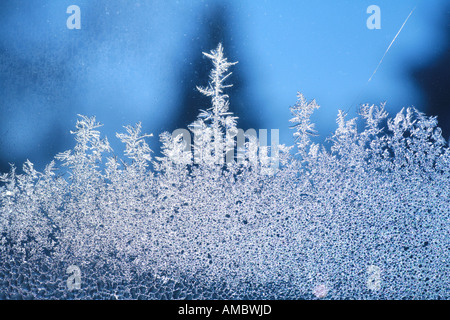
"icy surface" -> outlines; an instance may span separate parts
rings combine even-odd
[[[29,161],[24,164],[24,174],[16,174],[15,168],[1,176],[0,239],[0,299],[269,299],[450,299],[449,275],[450,153],[447,143],[441,136],[436,120],[408,107],[390,119],[382,106],[362,106],[360,113],[366,128],[357,131],[357,119],[347,119],[342,111],[338,115],[336,132],[330,137],[331,151],[309,141],[315,126],[308,120],[318,105],[299,94],[297,103],[291,108],[294,133],[298,143],[293,147],[279,146],[279,168],[273,168],[267,158],[267,148],[258,148],[258,141],[249,136],[241,162],[225,162],[226,156],[236,144],[226,133],[236,129],[236,119],[228,110],[225,80],[230,66],[220,46],[206,56],[215,63],[208,86],[199,90],[212,99],[211,109],[200,111],[199,118],[190,128],[196,137],[192,150],[187,151],[182,137],[162,133],[163,158],[153,159],[146,141],[151,136],[142,133],[140,124],[125,127],[125,132],[116,135],[125,145],[125,160],[118,159],[112,152],[107,139],[102,139],[95,118],[80,116],[74,132],[76,143],[74,149],[58,154],[42,173],[35,170]]]

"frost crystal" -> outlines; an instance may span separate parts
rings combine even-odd
[[[161,134],[162,156],[153,160],[140,124],[125,127],[125,132],[116,135],[125,145],[125,161],[114,156],[107,139],[102,140],[95,117],[80,116],[74,132],[76,143],[74,149],[58,154],[59,168],[53,160],[42,173],[35,170],[32,163],[27,160],[20,175],[12,165],[10,172],[0,176],[0,299],[54,299],[59,298],[80,299],[215,299],[269,299],[450,299],[450,230],[450,151],[435,120],[410,107],[390,119],[383,106],[363,105],[359,113],[366,127],[358,132],[357,119],[347,119],[342,110],[338,115],[336,132],[330,137],[331,151],[309,140],[315,132],[309,117],[318,106],[315,101],[309,102],[299,93],[296,105],[290,108],[297,149],[295,157],[290,151],[292,147],[278,146],[280,166],[275,170],[270,164],[267,147],[260,146],[255,136],[247,136],[244,150],[235,150],[236,118],[228,110],[228,96],[224,93],[228,70],[234,63],[227,62],[220,44],[217,49],[205,54],[214,64],[208,87],[198,89],[212,100],[212,107],[200,112],[198,120],[189,127],[195,136],[193,148],[179,135]],[[237,159],[224,165],[227,156]]]

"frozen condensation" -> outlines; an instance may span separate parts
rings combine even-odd
[[[390,119],[383,106],[364,105],[359,112],[366,126],[358,131],[356,119],[347,119],[343,112],[338,113],[336,132],[330,137],[331,151],[309,140],[315,129],[309,118],[319,105],[298,93],[298,101],[291,109],[296,147],[279,146],[279,169],[269,165],[267,147],[260,148],[255,137],[248,136],[245,152],[239,152],[242,161],[224,163],[226,154],[233,151],[235,140],[227,139],[226,131],[236,127],[236,118],[229,112],[225,81],[233,64],[227,61],[220,46],[206,55],[215,64],[208,85],[198,89],[212,100],[211,108],[200,112],[198,119],[190,128],[195,135],[192,151],[186,150],[182,135],[173,138],[168,132],[161,135],[164,156],[153,159],[147,141],[151,136],[141,132],[141,125],[129,126],[117,136],[125,145],[125,160],[114,157],[107,139],[101,137],[100,125],[94,117],[79,116],[74,132],[76,144],[74,149],[58,154],[43,172],[37,172],[28,160],[23,166],[24,174],[17,174],[14,166],[0,177],[0,299],[270,299],[450,299],[449,275],[450,152],[434,117],[427,116],[413,108],[406,108]]]

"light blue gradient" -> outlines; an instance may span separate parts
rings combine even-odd
[[[74,128],[77,114],[94,115],[105,125],[102,132],[107,135],[116,153],[122,153],[122,147],[115,137],[115,132],[122,131],[122,126],[142,121],[144,130],[156,136],[150,143],[153,149],[158,147],[157,136],[166,129],[180,106],[179,96],[185,84],[179,82],[181,71],[194,57],[188,44],[208,28],[201,23],[205,10],[217,4],[223,4],[230,14],[228,33],[233,39],[234,48],[228,48],[239,62],[235,67],[245,71],[248,83],[247,92],[255,102],[246,111],[262,119],[261,128],[280,129],[280,143],[292,144],[289,107],[295,103],[297,91],[301,91],[309,100],[315,98],[321,107],[313,117],[322,141],[335,129],[335,119],[338,109],[349,110],[350,116],[354,116],[360,103],[379,103],[387,100],[387,108],[392,114],[405,106],[416,106],[419,110],[423,104],[422,97],[407,74],[409,67],[425,64],[440,53],[444,36],[436,26],[447,0],[422,1],[252,1],[97,1],[65,0],[61,1],[6,1],[0,7],[2,11],[0,38],[0,94],[1,133],[0,153],[3,158],[20,166],[27,157],[40,169],[58,152],[71,148],[74,142],[68,131]],[[81,8],[81,30],[67,30],[66,25],[66,8],[73,3]],[[381,30],[370,30],[366,28],[367,6],[375,4],[381,8]],[[369,84],[368,80],[387,48],[411,10],[417,7]]]

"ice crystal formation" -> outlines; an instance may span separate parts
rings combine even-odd
[[[228,70],[234,63],[227,62],[220,44],[217,49],[205,54],[214,64],[207,87],[199,87],[200,92],[211,98],[211,108],[201,111],[197,121],[189,127],[195,137],[192,148],[186,148],[184,137],[161,133],[162,155],[154,160],[146,140],[151,136],[141,132],[141,125],[129,126],[116,136],[125,144],[125,160],[114,157],[107,139],[102,138],[98,129],[101,125],[92,117],[80,116],[73,132],[76,142],[74,149],[60,153],[41,173],[27,160],[20,175],[12,165],[10,172],[1,175],[0,240],[0,299],[217,299],[450,299],[449,273],[450,152],[434,117],[427,116],[413,108],[406,108],[390,119],[383,106],[363,105],[359,113],[365,124],[362,130],[357,130],[357,119],[349,119],[339,111],[336,131],[329,139],[331,150],[312,142],[309,137],[316,132],[309,116],[319,107],[316,101],[307,101],[301,93],[291,108],[295,147],[278,146],[278,169],[271,166],[267,148],[250,136],[246,140],[245,149],[237,160],[236,141],[226,133],[236,129],[236,118],[228,110],[228,97],[225,93]],[[230,152],[236,161],[224,161]]]

